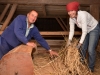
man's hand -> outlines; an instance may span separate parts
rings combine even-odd
[[[82,44],[80,43],[79,42],[77,46],[76,46],[78,50],[81,48]]]
[[[68,40],[67,43],[67,47],[71,45],[71,40]]]
[[[58,53],[54,51],[53,51],[50,49],[49,51],[51,59],[57,57],[58,55]]]
[[[36,44],[33,42],[29,42],[25,44],[29,46],[30,46],[34,48],[36,47]]]

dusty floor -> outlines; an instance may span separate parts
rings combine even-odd
[[[47,64],[51,62],[49,61],[51,61],[49,57],[49,53],[48,53],[44,51],[42,52],[43,51],[39,52],[39,53],[34,55],[34,61],[33,59],[34,67],[35,75],[54,75],[56,74],[52,73],[53,71],[51,67],[52,65]],[[97,50],[97,55],[96,60],[95,69],[93,73],[91,74],[94,75],[100,75],[100,54]],[[83,73],[83,75],[84,75],[84,74]]]

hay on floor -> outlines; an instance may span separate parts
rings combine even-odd
[[[33,61],[34,65],[34,71],[35,75],[91,75],[91,73],[88,68],[87,62],[86,59],[84,64],[80,62],[80,54],[76,47],[77,41],[75,38],[71,46],[67,47],[66,46],[66,41],[64,45],[59,52],[59,56],[52,60],[49,59],[49,55],[47,53],[47,56],[44,52],[44,54],[40,54],[40,57],[38,53],[39,58],[37,63],[35,60],[37,60],[36,57]]]

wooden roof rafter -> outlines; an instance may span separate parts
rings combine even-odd
[[[55,17],[57,18],[55,18],[63,30],[66,31],[66,29],[63,25],[59,19],[60,18]]]
[[[18,4],[13,4],[9,13],[4,23],[3,24],[3,25],[0,30],[3,31],[4,31],[7,26],[9,23],[12,17],[13,16]]]
[[[0,16],[0,24],[5,15],[7,11],[11,4],[7,4],[5,8]]]
[[[59,17],[59,18],[64,26],[67,30],[68,31],[69,30],[69,26],[65,24],[65,23],[61,17]]]

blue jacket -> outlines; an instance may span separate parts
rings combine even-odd
[[[35,40],[47,50],[51,49],[50,48],[46,41],[44,39],[40,34],[39,31],[35,25],[33,28],[31,28],[29,33],[27,37],[25,37],[25,36],[27,25],[26,19],[27,17],[23,15],[18,15],[12,22],[5,30],[1,36],[2,37],[6,40],[8,44],[9,44],[13,47],[15,47],[23,43],[26,44],[33,36]]]

